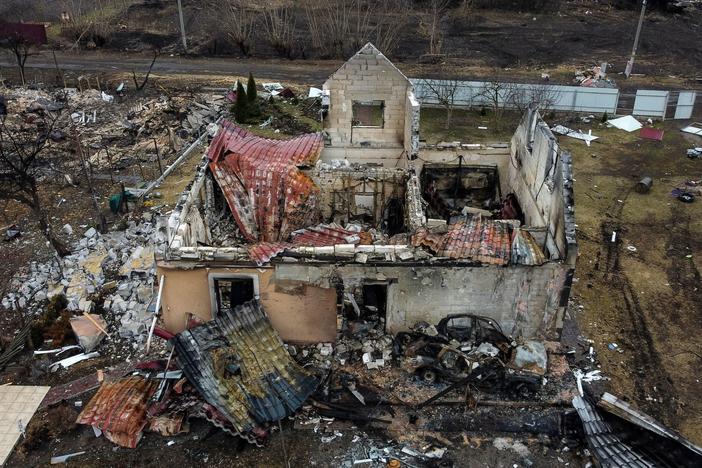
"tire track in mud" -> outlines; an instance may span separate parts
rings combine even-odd
[[[672,209],[670,234],[666,246],[666,250],[672,264],[666,271],[670,286],[674,291],[687,299],[690,303],[698,305],[698,313],[702,304],[702,277],[693,260],[686,257],[693,252],[694,247],[699,247],[700,242],[692,234],[690,228],[690,216],[678,207]]]
[[[615,199],[605,212],[606,218],[600,224],[601,237],[600,246],[595,265],[595,270],[601,273],[603,282],[621,299],[619,310],[623,312],[622,320],[630,327],[623,338],[627,340],[632,350],[627,355],[631,378],[634,384],[634,398],[640,405],[644,405],[653,392],[654,385],[660,395],[664,395],[663,404],[647,405],[650,414],[661,420],[669,421],[675,418],[677,393],[670,376],[663,366],[662,359],[656,348],[649,329],[649,322],[625,272],[621,269],[619,258],[622,247],[621,234],[627,232],[621,221],[621,213],[631,191],[629,189],[620,201]],[[612,232],[617,232],[613,243]]]

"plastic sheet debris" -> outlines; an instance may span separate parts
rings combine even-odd
[[[582,385],[583,382],[588,383],[595,381],[602,380],[606,379],[606,377],[601,375],[601,370],[596,370],[585,372],[580,369],[573,370],[573,374],[576,379],[578,389],[580,396],[584,396],[584,393]]]
[[[81,452],[76,452],[69,454],[58,456],[51,457],[50,464],[58,464],[67,463],[68,460],[74,457],[82,455],[86,453],[85,451],[79,451]]]
[[[702,123],[696,122],[695,122],[686,127],[682,128],[681,131],[687,133],[695,135],[702,136]]]
[[[52,354],[57,354],[57,355],[61,354],[66,351],[73,349],[80,349],[80,345],[68,345],[70,346],[65,346],[60,348],[45,350],[35,350],[33,355]]]
[[[17,225],[13,224],[5,229],[5,235],[4,239],[5,241],[9,241],[18,237],[21,235],[21,231],[19,227]]]
[[[702,159],[702,147],[697,147],[688,149],[686,153],[688,158],[693,159]]]
[[[67,368],[81,361],[101,356],[98,352],[93,352],[89,353],[84,353],[73,356],[54,363],[48,368],[53,372],[57,371],[60,368]]]
[[[599,137],[592,135],[592,131],[590,129],[587,134],[581,131],[577,131],[561,125],[557,125],[551,129],[555,133],[567,136],[568,137],[584,141],[588,147],[591,143],[591,142],[598,139]]]
[[[632,116],[628,115],[630,116],[626,116],[614,119],[607,120],[607,125],[629,132],[633,132],[642,128],[642,124],[636,119]]]
[[[262,83],[263,88],[271,94],[271,96],[276,96],[281,93],[281,92],[284,88],[282,84],[278,82],[273,82],[271,83]]]
[[[106,93],[103,91],[102,93],[101,91],[101,96],[102,100],[108,103],[112,103],[114,100],[114,96],[111,95]]]
[[[315,98],[320,97],[324,94],[322,89],[317,88],[313,87],[310,87],[308,94],[308,98]]]

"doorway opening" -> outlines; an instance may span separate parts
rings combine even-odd
[[[370,318],[374,316],[384,320],[386,316],[387,304],[387,295],[388,283],[366,283],[362,285],[363,306],[362,316],[365,318]]]

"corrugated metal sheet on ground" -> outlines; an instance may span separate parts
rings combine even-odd
[[[176,349],[177,360],[190,383],[194,385],[209,404],[215,408],[230,421],[239,435],[253,442],[252,433],[263,424],[277,421],[291,414],[300,407],[317,386],[318,380],[309,372],[297,364],[286,351],[280,338],[256,300],[236,307],[233,311],[223,312],[212,321],[183,332],[172,339]]]
[[[361,233],[347,230],[336,224],[321,224],[319,225],[298,230],[291,233],[291,242],[263,242],[252,244],[247,247],[249,255],[259,266],[268,262],[273,258],[289,248],[304,246],[313,246],[318,247],[327,246],[331,246],[339,244],[358,244],[361,240]]]
[[[102,430],[107,439],[118,445],[130,448],[135,448],[142,436],[144,428],[147,422],[147,411],[150,399],[159,385],[159,381],[146,379],[140,376],[130,376],[115,382],[104,383],[80,414],[76,422],[80,424],[93,425]]]
[[[510,232],[510,223],[505,221],[484,219],[477,214],[466,221],[460,221],[450,225],[446,234],[440,235],[431,233],[425,230],[419,230],[412,238],[412,244],[416,246],[425,245],[438,256],[458,259],[466,259],[489,264],[504,265],[510,262],[512,240]]]
[[[307,134],[286,140],[272,140],[256,136],[228,121],[223,121],[222,127],[209,147],[210,168],[226,199],[241,232],[248,241],[278,242],[287,239],[291,232],[314,223],[318,219],[319,211],[317,206],[319,189],[310,178],[298,169],[297,165],[313,165],[319,157],[323,145],[321,133]]]
[[[628,444],[624,443],[588,401],[578,395],[573,401],[573,405],[577,411],[582,421],[585,434],[588,444],[599,464],[604,467],[619,467],[646,468],[659,466],[643,454],[637,452]]]

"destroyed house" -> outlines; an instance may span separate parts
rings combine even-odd
[[[282,340],[295,343],[333,342],[346,321],[372,318],[382,320],[388,333],[408,330],[419,322],[435,324],[450,314],[469,313],[493,318],[513,337],[552,339],[559,337],[577,256],[569,154],[560,150],[554,136],[534,108],[526,112],[510,143],[488,146],[476,144],[419,145],[419,107],[409,80],[369,43],[325,82],[323,94],[324,131],[281,140],[265,139],[229,121],[222,121],[188,191],[183,194],[163,230],[167,241],[157,254],[158,274],[163,284],[163,322],[171,332],[180,332],[194,323],[210,320],[252,299],[258,299]]]

